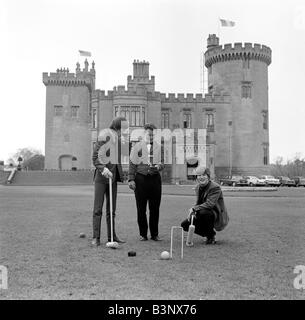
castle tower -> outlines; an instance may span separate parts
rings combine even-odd
[[[128,90],[132,91],[136,91],[137,86],[138,87],[145,88],[147,92],[154,92],[155,88],[155,77],[151,75],[151,79],[149,79],[149,62],[145,61],[134,60],[133,65],[133,78],[129,75],[127,79],[127,82]]]
[[[57,69],[57,73],[43,73],[43,82],[46,87],[46,119],[45,142],[45,169],[70,170],[74,167],[81,169],[88,169],[91,167],[90,158],[91,149],[90,142],[90,130],[91,96],[92,92],[95,88],[95,76],[94,61],[89,72],[87,59],[84,67],[82,71],[78,62],[75,73],[69,73],[69,69]]]
[[[209,36],[207,43],[207,50],[205,53],[205,65],[208,69],[208,84],[210,93],[223,92],[228,92],[231,96],[231,103],[230,110],[226,110],[226,120],[221,124],[227,128],[220,128],[227,134],[217,135],[216,139],[217,143],[215,166],[218,171],[217,175],[233,173],[248,174],[260,174],[268,172],[269,156],[269,135],[268,112],[268,67],[271,62],[271,49],[265,45],[247,43],[226,44],[223,46],[219,45],[219,39],[214,34]]]

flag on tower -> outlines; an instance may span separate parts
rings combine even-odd
[[[227,20],[221,19],[220,18],[221,26],[224,27],[231,27],[235,26],[235,22]]]
[[[91,52],[79,50],[79,54],[82,56],[92,57],[91,56]]]

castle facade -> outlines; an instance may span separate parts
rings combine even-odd
[[[91,169],[92,165],[91,161],[92,149],[100,130],[108,127],[113,117],[120,115],[125,116],[129,122],[131,131],[141,127],[146,123],[154,123],[158,128],[174,130],[205,129],[206,134],[204,146],[184,142],[185,164],[175,163],[174,151],[171,165],[167,165],[163,175],[169,181],[192,179],[193,169],[201,162],[210,167],[212,174],[218,176],[236,174],[258,175],[269,172],[269,130],[268,107],[268,67],[271,62],[271,49],[263,44],[240,43],[220,45],[218,37],[213,34],[208,37],[205,55],[205,65],[208,71],[208,93],[204,95],[200,94],[167,94],[155,91],[155,77],[149,75],[149,62],[135,60],[133,64],[133,76],[127,76],[127,86],[118,86],[107,92],[95,88],[95,65],[93,61],[90,68],[87,59],[83,70],[77,62],[75,73],[70,73],[68,69],[58,69],[56,73],[43,73],[43,82],[46,88],[45,169],[52,170]],[[196,155],[201,146],[205,151],[205,159],[199,159]]]

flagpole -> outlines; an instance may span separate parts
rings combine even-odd
[[[220,17],[218,17],[218,36],[220,40]]]

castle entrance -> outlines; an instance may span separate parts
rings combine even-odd
[[[72,170],[72,155],[61,155],[59,158],[59,170]]]

